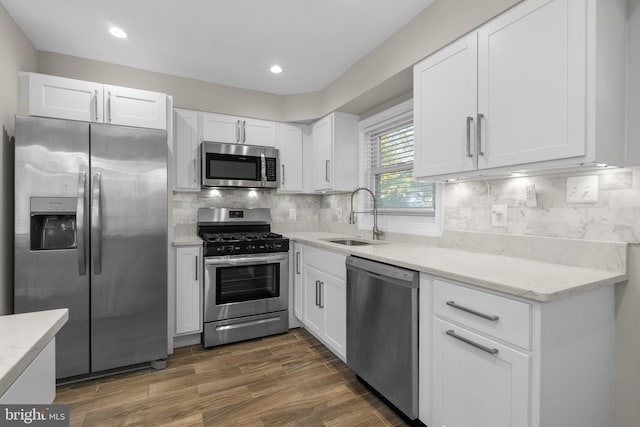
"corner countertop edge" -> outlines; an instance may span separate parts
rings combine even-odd
[[[69,313],[67,308],[59,309],[0,316],[0,335],[2,339],[0,346],[0,396],[4,395],[6,392],[68,321]]]

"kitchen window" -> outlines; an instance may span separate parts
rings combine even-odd
[[[383,230],[401,232],[424,234],[439,233],[439,221],[436,184],[428,182],[414,181],[413,176],[413,116],[412,99],[366,119],[360,122],[361,138],[360,151],[361,155],[360,166],[361,173],[360,184],[370,189],[375,193],[378,204],[379,221]],[[364,211],[371,211],[373,207],[371,197],[361,197],[357,200]],[[367,228],[372,218],[368,215],[360,220],[362,228]]]

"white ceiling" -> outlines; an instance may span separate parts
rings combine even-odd
[[[237,87],[284,95],[321,90],[431,4],[432,0],[141,0],[0,0],[0,2],[23,30],[38,50],[55,52]],[[107,32],[111,25],[119,26],[129,34],[128,39],[116,39]],[[270,74],[269,69],[276,62],[285,69],[280,75]]]

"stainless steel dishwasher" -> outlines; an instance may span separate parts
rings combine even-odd
[[[415,271],[356,257],[350,256],[346,259],[347,277],[347,365],[355,372],[358,377],[381,395],[407,417],[411,420],[416,420],[418,416],[418,303],[419,274]]]

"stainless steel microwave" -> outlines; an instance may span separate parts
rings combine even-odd
[[[260,188],[276,188],[278,180],[278,150],[271,147],[256,146],[240,144],[212,142],[205,141],[201,145],[202,175],[202,187],[237,187]]]

